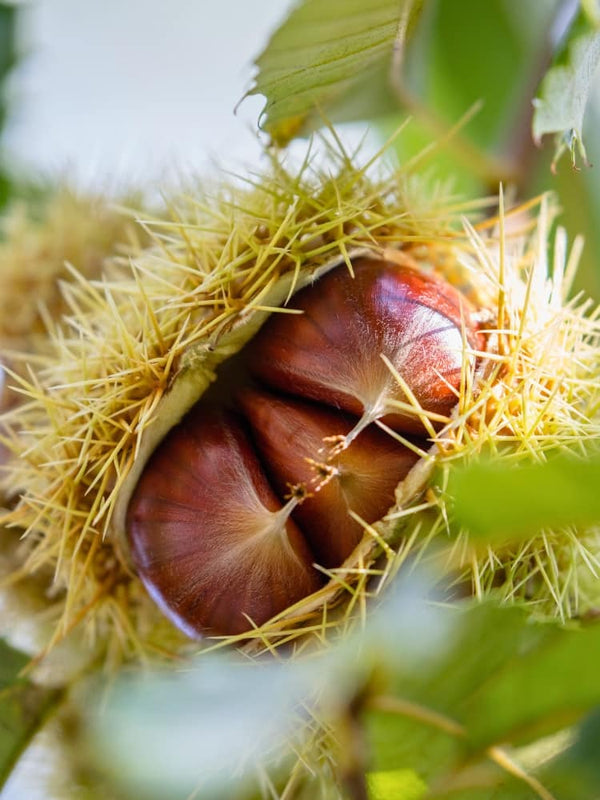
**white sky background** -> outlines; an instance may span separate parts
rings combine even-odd
[[[22,47],[26,53],[11,82],[13,101],[6,141],[8,152],[15,165],[27,166],[33,174],[67,174],[81,184],[150,182],[175,170],[200,172],[213,158],[232,166],[257,160],[261,150],[254,134],[264,98],[258,96],[245,100],[235,116],[234,107],[249,87],[254,70],[251,64],[291,5],[291,0],[54,0],[35,0],[23,6]]]

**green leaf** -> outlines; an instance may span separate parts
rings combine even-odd
[[[525,21],[519,20],[514,4],[499,0],[463,0],[459,3],[450,3],[442,1],[434,5],[430,26],[427,59],[423,73],[428,105],[452,124],[478,102],[483,101],[482,107],[469,124],[467,131],[480,145],[492,150],[497,148],[503,136],[514,130],[524,85],[533,66],[532,55],[540,49],[540,41],[548,25],[548,10],[545,3],[536,3],[528,17],[535,19],[535,30],[526,29]]]
[[[306,736],[306,717],[303,706],[314,708],[318,697],[318,715],[334,719],[368,680],[373,664],[387,664],[389,668],[408,673],[445,647],[452,626],[445,618],[443,626],[438,623],[438,612],[422,597],[431,586],[412,576],[398,585],[397,591],[388,593],[387,602],[373,613],[368,628],[315,658],[280,661],[253,662],[217,653],[202,655],[185,675],[157,675],[145,682],[127,680],[120,683],[92,724],[95,730],[94,750],[100,754],[113,775],[131,789],[133,796],[168,798],[185,796],[198,787],[209,797],[236,797],[242,786],[251,791],[255,770],[277,756],[285,760],[285,744],[291,747]],[[388,636],[391,624],[395,636]]]
[[[532,630],[530,636],[520,636],[517,649],[500,671],[476,688],[466,702],[461,718],[468,731],[471,744],[482,749],[503,741],[519,744],[560,730],[580,719],[587,711],[600,703],[600,688],[597,666],[600,661],[600,629],[597,625],[585,630],[566,630],[550,624],[547,628]]]
[[[580,0],[581,8],[592,25],[600,29],[600,9],[597,0]]]
[[[512,541],[538,533],[545,527],[558,528],[567,525],[587,525],[600,521],[600,457],[578,460],[565,455],[553,458],[546,463],[517,466],[484,460],[454,471],[449,480],[448,493],[453,502],[455,519],[473,536],[491,540]]]
[[[347,100],[351,100],[344,113],[346,117],[359,118],[372,117],[388,111],[396,105],[389,85],[394,49],[402,43],[418,17],[423,0],[372,0],[368,4],[361,0],[304,0],[276,31],[256,62],[259,71],[254,85],[248,94],[263,94],[267,100],[261,125],[278,145],[285,145],[292,138],[322,124],[325,119],[336,120],[334,109]]]
[[[421,779],[411,770],[395,770],[383,771],[370,773],[367,777],[369,800],[420,800],[425,796],[427,787]]]
[[[403,76],[412,96],[406,98],[412,122],[394,142],[402,162],[419,155],[436,141],[435,174],[450,180],[458,192],[467,196],[477,196],[490,190],[495,194],[499,182],[521,185],[529,170],[522,160],[530,154],[536,158],[540,155],[534,147],[528,147],[532,88],[539,80],[539,65],[547,48],[548,31],[552,25],[556,4],[551,0],[526,4],[508,3],[504,0],[462,0],[459,4],[438,0],[427,4],[414,34],[409,43]],[[399,114],[379,122],[386,139],[400,125],[401,119]],[[463,119],[459,131],[454,127]]]
[[[5,783],[18,759],[46,718],[48,712],[61,696],[61,692],[38,687],[19,676],[29,660],[27,656],[13,649],[0,639],[0,789]]]
[[[567,800],[579,800],[583,797],[600,797],[600,761],[598,757],[600,750],[600,709],[597,709],[585,718],[575,731],[571,746],[564,750],[548,769],[548,779],[555,785],[560,786],[560,798]]]
[[[562,781],[562,785],[592,785],[598,773],[589,763],[597,736],[597,726],[578,740],[578,748],[566,756],[567,743],[524,758],[525,772],[519,766],[519,752],[515,750],[580,722],[600,701],[597,665],[600,661],[600,625],[570,631],[557,623],[533,624],[525,609],[499,606],[492,602],[444,608],[415,598],[416,586],[425,586],[405,574],[396,582],[401,588],[372,615],[365,628],[322,653],[286,661],[252,662],[205,653],[185,675],[171,675],[145,683],[128,681],[118,686],[96,728],[95,748],[135,796],[171,798],[196,790],[211,797],[241,798],[256,790],[256,773],[267,769],[275,786],[294,768],[299,786],[317,791],[309,741],[316,720],[319,741],[326,731],[356,767],[368,753],[367,779],[371,800],[417,800],[428,786],[426,797],[468,800],[540,800],[536,781]],[[429,606],[434,615],[427,619],[421,607]],[[317,759],[322,759],[323,740],[317,746]],[[564,800],[576,800],[576,795],[565,793]]]
[[[589,710],[600,704],[600,684],[596,676],[600,655],[600,625],[580,630],[567,630],[557,623],[533,624],[523,609],[497,607],[492,603],[471,606],[460,611],[447,609],[448,622],[453,625],[453,647],[441,657],[416,674],[391,675],[386,690],[371,699],[366,719],[374,772],[410,768],[436,789],[430,796],[478,800],[492,797],[528,800],[539,797],[516,770],[511,770],[505,745],[514,748],[553,734],[582,719]],[[570,780],[584,780],[586,756],[570,766]],[[534,773],[550,765],[541,758],[536,762],[529,759],[528,770]],[[465,789],[473,779],[472,792]]]
[[[538,742],[531,746],[515,751],[515,758],[527,769],[534,768],[541,785],[548,789],[555,800],[579,800],[600,797],[600,772],[598,758],[600,750],[600,711],[595,711],[578,726],[561,732]],[[541,795],[523,782],[512,780],[499,787],[493,794],[494,800],[540,800]],[[458,800],[488,800],[490,793],[474,792],[469,791],[464,793],[443,793],[440,798]]]
[[[17,53],[15,43],[16,24],[18,11],[14,4],[0,3],[0,132],[4,125],[7,112],[4,85],[8,74],[13,67],[17,59]],[[12,186],[5,167],[0,161],[0,208],[6,204],[12,190]]]
[[[572,165],[576,167],[577,151],[586,164],[587,158],[582,136],[584,114],[592,87],[592,83],[600,61],[600,32],[590,26],[588,17],[581,13],[570,34],[566,51],[562,51],[540,84],[539,95],[534,101],[535,108],[532,126],[533,139],[539,144],[543,136],[550,133],[555,134],[555,153],[553,163],[553,170],[562,154],[568,150],[571,154]]]
[[[466,705],[473,692],[488,678],[505,669],[514,657],[523,637],[535,637],[537,632],[528,625],[525,613],[521,609],[499,608],[490,603],[461,609],[438,609],[440,619],[451,633],[451,646],[428,662],[424,658],[419,668],[409,674],[395,670],[390,675],[390,695],[414,707],[415,713],[396,713],[382,709],[370,711],[368,721],[376,770],[387,770],[399,767],[412,768],[428,781],[452,769],[454,764],[462,759],[468,749],[466,734],[458,736],[455,730],[432,724],[431,717],[447,719],[461,727]]]
[[[16,60],[15,33],[17,10],[14,4],[0,3],[0,81],[3,80],[7,72],[13,67]]]

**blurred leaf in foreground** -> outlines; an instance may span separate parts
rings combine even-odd
[[[549,756],[546,750],[522,766],[516,748],[563,731],[600,703],[600,685],[597,679],[597,665],[600,654],[600,625],[581,630],[567,630],[555,623],[534,626],[521,608],[498,608],[492,603],[476,606],[445,611],[454,625],[452,648],[426,674],[391,676],[387,689],[367,699],[368,740],[376,772],[412,768],[429,786],[428,800],[445,797],[466,800],[487,800],[492,796],[501,800],[530,800],[554,797],[546,787],[546,777],[555,776],[569,738]],[[589,783],[590,760],[595,758],[588,749],[570,768],[570,781],[580,789]]]
[[[15,6],[4,2],[0,2],[0,87],[16,62],[15,31],[17,10]],[[4,123],[6,113],[4,92],[0,94],[1,99],[0,108],[0,128]]]
[[[207,652],[185,673],[120,685],[100,718],[95,717],[95,741],[114,775],[129,786],[133,796],[171,798],[196,790],[203,796],[235,798],[254,796],[266,774],[279,791],[289,782],[316,790],[315,779],[326,762],[330,781],[338,770],[338,786],[346,785],[348,763],[353,766],[352,785],[375,800],[411,800],[450,797],[473,800],[494,796],[506,800],[530,800],[553,797],[543,782],[564,775],[570,786],[589,786],[595,780],[589,736],[575,759],[566,755],[575,735],[561,738],[551,754],[529,755],[521,767],[518,749],[577,724],[600,702],[597,666],[600,661],[600,625],[568,631],[557,623],[534,625],[524,609],[485,604],[444,607],[413,595],[418,582],[405,573],[395,583],[401,587],[404,579],[412,586],[375,609],[365,627],[324,652],[293,660],[254,662]],[[330,755],[323,761],[327,741]]]
[[[295,749],[296,761],[303,752],[308,762],[315,748],[310,740],[310,731],[346,715],[355,697],[369,681],[374,664],[388,664],[392,670],[426,672],[426,666],[446,643],[452,627],[447,621],[440,625],[438,610],[422,599],[427,589],[419,579],[408,579],[372,617],[372,625],[327,651],[304,658],[280,661],[271,658],[255,662],[229,654],[209,653],[200,656],[187,672],[154,677],[146,682],[124,680],[111,695],[107,708],[93,719],[95,750],[101,753],[112,774],[137,797],[179,798],[197,789],[201,796],[234,798],[245,797],[255,789],[265,765],[278,777],[277,764],[289,762]]]
[[[243,659],[215,653],[199,659],[190,672],[153,679],[145,683],[125,681],[111,697],[107,713],[101,717],[99,732],[100,747],[112,774],[137,797],[178,798],[197,791],[202,796],[231,798],[246,797],[255,792],[266,764],[272,767],[290,754],[283,747],[300,741],[295,735],[307,725],[302,705],[323,691],[331,693],[333,687],[322,683],[329,678],[328,670],[319,669],[323,664],[253,663]],[[345,702],[350,675],[340,675],[334,694]]]
[[[583,720],[574,733],[571,746],[565,750],[548,771],[552,776],[552,781],[561,788],[560,797],[571,798],[578,800],[582,797],[600,797],[600,718],[600,709],[596,709]],[[581,792],[582,781],[587,789],[585,793]]]
[[[419,14],[423,0],[373,0],[367,4],[362,0],[304,0],[275,32],[256,62],[259,71],[250,94],[263,94],[266,99],[263,126],[277,145],[285,145],[295,136],[320,126],[325,118],[338,122],[340,117],[356,119],[372,118],[397,107],[389,84],[394,50],[411,29]]]
[[[61,692],[38,687],[19,676],[29,660],[27,656],[15,650],[0,640],[0,790],[5,783],[17,761],[45,720],[47,713],[61,697]]]
[[[571,456],[564,455],[551,459],[547,463],[522,466],[501,464],[492,461],[482,460],[462,469],[455,470],[450,478],[447,492],[453,501],[455,518],[472,536],[493,539],[513,540],[537,533],[545,527],[559,527],[571,524],[584,525],[600,522],[600,456],[579,461]]]
[[[539,91],[539,95],[534,101],[535,108],[532,127],[533,138],[538,144],[544,134],[555,133],[555,154],[552,169],[565,151],[571,152],[572,165],[576,165],[578,151],[581,158],[587,165],[587,158],[582,136],[584,114],[594,79],[600,60],[600,32],[590,25],[589,19],[585,14],[581,13],[570,31],[566,47],[561,51],[542,81]]]
[[[426,795],[427,787],[423,782],[412,770],[393,770],[370,773],[368,778],[369,800],[421,800]]]
[[[591,24],[600,29],[600,9],[597,0],[581,0],[581,8],[587,17]]]

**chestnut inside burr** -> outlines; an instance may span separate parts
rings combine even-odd
[[[448,283],[381,260],[359,259],[353,264],[354,279],[342,265],[293,297],[290,305],[303,314],[273,314],[255,337],[224,369],[216,389],[203,398],[166,437],[149,461],[130,501],[126,523],[133,561],[150,594],[173,621],[189,635],[245,633],[322,587],[326,580],[324,570],[338,567],[348,558],[364,534],[364,525],[380,520],[394,503],[394,490],[418,459],[416,452],[376,426],[378,419],[426,450],[428,433],[441,424],[456,402],[467,347],[477,349],[479,338],[467,301]]]

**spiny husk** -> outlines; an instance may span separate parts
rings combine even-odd
[[[138,246],[145,236],[124,213],[116,210],[106,197],[79,192],[66,186],[41,189],[28,200],[13,200],[0,220],[0,412],[19,399],[7,391],[3,368],[10,367],[25,375],[30,364],[36,365],[38,354],[45,351],[48,343],[46,320],[59,318],[66,309],[60,287],[61,282],[68,278],[68,264],[77,264],[81,274],[88,278],[98,277],[107,256],[119,252],[125,252],[128,246]],[[0,464],[6,455],[0,442]]]
[[[66,310],[60,288],[60,282],[68,278],[67,264],[76,264],[79,272],[89,278],[98,277],[106,257],[133,244],[137,246],[146,236],[124,213],[117,211],[105,197],[76,191],[67,187],[40,190],[40,196],[32,201],[14,201],[2,217],[0,243],[0,345],[3,350],[16,349],[32,353],[46,341],[46,315],[56,318]]]
[[[431,447],[397,491],[396,505],[382,522],[366,527],[362,543],[322,590],[241,639],[261,649],[292,641],[299,645],[325,637],[365,611],[367,597],[395,574],[409,555],[449,536],[444,496],[430,487],[434,466],[443,476],[457,462],[487,450],[507,459],[544,458],[550,450],[569,448],[580,454],[598,434],[598,356],[600,345],[598,317],[583,300],[565,301],[578,253],[567,261],[564,235],[558,235],[551,279],[547,272],[549,205],[543,201],[538,227],[527,213],[472,225],[463,219],[486,204],[459,205],[442,188],[414,177],[412,166],[394,171],[378,158],[366,166],[355,166],[337,141],[329,144],[327,167],[318,168],[309,157],[292,173],[274,156],[267,173],[229,182],[204,193],[199,187],[170,204],[171,222],[143,220],[154,241],[127,261],[112,261],[106,278],[91,281],[75,271],[62,293],[69,313],[49,334],[50,351],[36,375],[14,378],[26,401],[6,415],[7,441],[15,455],[5,486],[21,500],[4,521],[25,531],[30,548],[19,575],[52,567],[55,590],[63,596],[54,642],[84,619],[90,636],[105,640],[109,653],[177,652],[185,641],[162,617],[131,570],[122,540],[123,511],[132,485],[152,447],[213,381],[218,364],[240,349],[270,313],[283,311],[291,294],[328,268],[366,252],[433,270],[461,288],[482,309],[488,345],[473,373],[466,344],[462,386],[454,415],[437,435],[431,428]],[[579,607],[581,599],[569,574],[581,568],[596,570],[598,531],[588,530],[575,537],[568,531],[546,532],[528,545],[547,566],[537,568],[542,578],[565,551],[569,570],[540,583],[535,599],[550,612],[565,614]],[[461,535],[449,550],[452,568],[468,572],[479,594],[497,577],[499,564],[508,564],[509,576],[531,568],[530,551],[492,553],[478,560]],[[506,596],[522,595],[517,580],[506,582]],[[505,230],[507,219],[516,219],[514,234]]]
[[[453,530],[447,519],[444,491],[453,466],[483,454],[513,464],[545,461],[550,455],[567,451],[580,458],[596,451],[600,435],[600,309],[581,296],[569,297],[583,241],[576,240],[569,255],[565,231],[559,228],[552,243],[548,238],[552,213],[545,199],[539,212],[536,228],[529,237],[507,237],[502,214],[494,237],[487,239],[464,223],[473,250],[462,258],[476,268],[479,288],[486,284],[497,299],[491,334],[494,344],[482,371],[472,401],[459,403],[454,421],[440,433],[436,443],[438,473],[428,493],[430,508],[400,510],[405,519],[397,534],[412,532],[417,524],[421,539],[417,548],[422,554],[433,541],[451,540],[443,555],[446,567],[455,571],[459,582],[468,580],[473,595],[482,597],[491,591],[504,600],[529,602],[534,613],[567,618],[597,610],[600,603],[600,526],[594,525],[541,530],[538,535],[516,546],[475,551],[465,530]]]
[[[47,326],[64,313],[66,307],[60,286],[69,276],[69,264],[76,263],[81,274],[88,279],[99,277],[108,255],[127,252],[130,247],[139,248],[148,236],[122,211],[115,207],[116,200],[100,194],[76,190],[66,185],[32,188],[26,197],[13,200],[2,214],[0,225],[0,412],[19,403],[22,396],[8,390],[9,379],[4,370],[14,371],[25,378],[43,362],[53,348],[47,336]],[[25,652],[37,652],[49,638],[57,623],[51,623],[56,596],[47,592],[54,576],[50,565],[46,568],[28,575],[9,591],[0,592],[0,634]],[[20,530],[0,530],[0,585],[7,575],[20,574],[24,555],[28,554],[28,545],[19,542]],[[67,663],[76,671],[81,662],[71,647],[67,658],[63,648],[35,677],[43,682],[63,681]],[[4,463],[9,454],[0,436],[0,464]],[[0,505],[8,500],[0,488]],[[123,198],[120,203],[134,201],[133,197]]]

